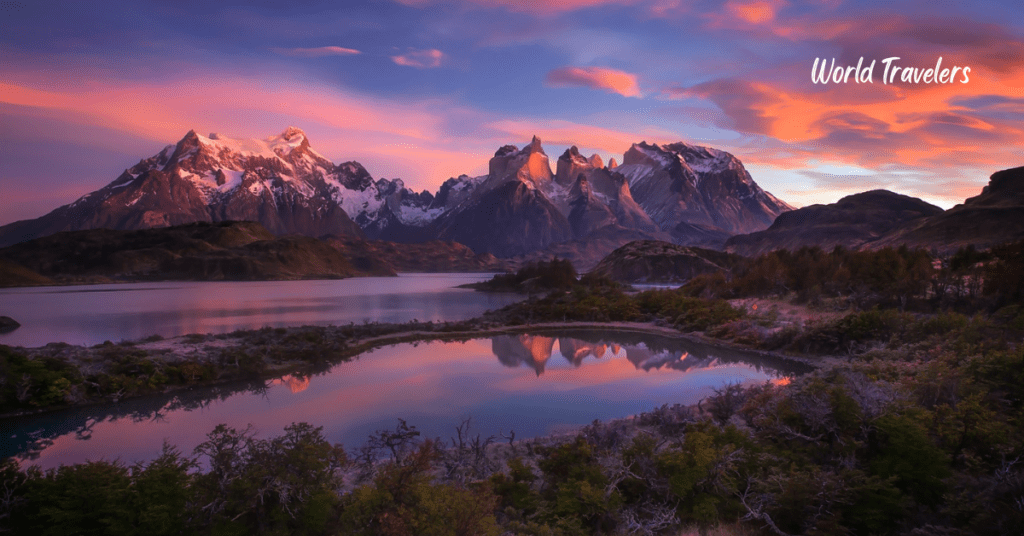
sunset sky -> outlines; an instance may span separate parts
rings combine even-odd
[[[832,201],[858,191],[883,187],[948,207],[978,193],[992,171],[1024,165],[1024,17],[1017,2],[917,2],[620,0],[516,1],[491,0],[299,1],[248,2],[118,0],[97,2],[0,1],[0,224],[39,216],[113,180],[123,170],[180,138],[190,129],[238,138],[270,137],[292,124],[305,130],[316,149],[335,162],[359,160],[374,177],[403,178],[408,186],[434,191],[448,176],[485,174],[487,162],[499,145],[522,145],[537,134],[553,162],[569,144],[619,160],[632,142],[686,142],[722,148],[739,156],[759,185],[795,206]],[[882,60],[893,55],[900,67],[970,66],[969,83],[882,83]],[[812,84],[811,67],[816,57],[854,66],[860,58],[877,61],[872,83]]]

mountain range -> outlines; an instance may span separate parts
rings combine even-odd
[[[411,190],[401,179],[376,179],[357,161],[335,164],[314,149],[303,130],[292,127],[263,140],[235,140],[214,133],[204,137],[191,130],[181,140],[125,170],[109,184],[39,218],[0,226],[0,248],[61,232],[98,229],[139,230],[203,222],[253,221],[275,236],[301,235],[323,239],[373,272],[382,256],[388,270],[498,269],[555,256],[572,260],[580,270],[589,270],[613,250],[636,240],[723,250],[750,256],[781,248],[820,247],[876,248],[906,244],[946,252],[968,244],[985,247],[1024,237],[1024,167],[996,172],[982,193],[947,211],[915,198],[881,190],[852,195],[830,204],[795,209],[759,187],[736,157],[721,150],[681,142],[665,144],[634,143],[624,152],[621,163],[583,154],[573,145],[552,163],[537,136],[524,146],[506,145],[498,148],[488,163],[487,175],[448,178],[435,192]],[[662,256],[670,253],[662,246],[653,246]],[[630,248],[629,260],[640,253]]]
[[[204,137],[191,130],[177,143],[127,169],[109,184],[39,218],[0,226],[0,248],[58,232],[95,229],[136,230],[201,222],[256,221],[275,235],[354,237],[405,243],[441,240],[465,244],[475,253],[507,258],[525,256],[561,245],[567,257],[584,250],[590,265],[615,248],[635,239],[661,239],[684,245],[721,246],[729,236],[765,229],[778,215],[793,208],[758,187],[737,158],[720,150],[680,143],[661,145],[636,142],[624,154],[622,164],[582,155],[572,146],[556,160],[554,171],[538,137],[522,148],[510,144],[499,148],[489,162],[487,175],[472,177],[465,175],[445,181],[435,193],[410,190],[401,179],[375,179],[356,161],[335,164],[314,150],[304,132],[291,126],[280,134],[261,140],[235,140],[214,133]]]

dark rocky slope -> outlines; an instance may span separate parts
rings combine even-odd
[[[991,175],[989,183],[978,196],[972,197],[944,212],[904,224],[884,237],[866,246],[874,249],[889,246],[895,247],[904,244],[914,247],[923,247],[943,253],[953,252],[962,246],[973,245],[980,250],[1003,243],[1024,239],[1024,166],[997,172]]]
[[[490,253],[499,257],[511,257],[571,239],[572,233],[566,217],[536,188],[522,180],[511,180],[487,192],[476,202],[457,211],[446,214],[436,222],[437,234],[442,240],[450,240],[462,243],[479,253]]]
[[[794,250],[807,246],[817,246],[829,250],[837,246],[855,249],[877,240],[905,224],[940,214],[943,210],[919,199],[883,190],[875,190],[845,197],[832,204],[808,206],[781,214],[768,229],[755,233],[734,236],[725,243],[725,250],[746,256],[754,256],[780,249]]]

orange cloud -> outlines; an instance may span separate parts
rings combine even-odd
[[[413,50],[403,55],[391,56],[392,61],[399,65],[420,68],[435,68],[441,66],[446,56],[442,51],[435,49],[427,50]]]
[[[636,75],[631,73],[612,69],[597,67],[563,67],[549,72],[546,78],[546,84],[557,87],[574,86],[587,87],[595,89],[601,89],[627,97],[641,97]]]
[[[734,16],[752,24],[759,24],[771,21],[775,18],[776,12],[779,6],[779,2],[772,2],[761,0],[756,0],[752,2],[730,2],[726,4],[726,9]]]
[[[339,89],[333,86],[293,77],[283,77],[275,84],[242,75],[209,75],[199,72],[194,79],[178,79],[164,84],[93,80],[81,76],[69,85],[59,73],[7,73],[0,85],[0,103],[19,105],[22,114],[61,117],[70,127],[60,135],[74,138],[78,125],[97,125],[154,141],[154,145],[173,143],[192,128],[202,133],[219,132],[233,138],[263,138],[291,124],[303,127],[317,151],[336,162],[359,160],[375,177],[402,178],[410,188],[433,190],[447,178],[464,174],[483,174],[496,147],[538,135],[549,144],[573,145],[618,156],[636,141],[678,141],[680,135],[659,129],[603,128],[582,122],[499,116],[439,99],[395,101]]]
[[[968,84],[882,84],[882,65],[877,65],[873,84],[843,84],[815,85],[810,82],[811,62],[771,73],[759,80],[723,79],[664,91],[671,98],[700,98],[714,104],[722,113],[705,115],[716,127],[740,131],[749,142],[733,151],[746,163],[778,170],[768,175],[780,180],[766,186],[789,202],[831,202],[846,194],[873,188],[887,188],[948,207],[979,191],[993,171],[1020,165],[1024,159],[1024,101],[1019,90],[1024,86],[1024,69],[1002,71],[968,61],[973,68]],[[814,169],[823,164],[860,167],[866,175],[826,174],[819,180]],[[961,35],[962,40],[977,43],[978,58],[989,57],[983,51],[1003,46],[970,33]],[[908,56],[899,65],[933,69],[938,57],[913,62]],[[966,64],[943,56],[943,67]],[[796,175],[793,184],[781,179],[787,171]]]
[[[805,61],[742,75],[664,91],[668,98],[703,99],[720,110],[709,112],[690,103],[674,110],[681,119],[737,131],[745,135],[735,154],[779,179],[789,171],[798,185],[776,191],[789,201],[792,196],[815,202],[831,202],[852,188],[885,187],[947,206],[962,201],[965,193],[976,194],[992,172],[1021,164],[1024,156],[1019,148],[1024,144],[1024,68],[1017,59],[1024,57],[1024,43],[1016,28],[964,18],[930,16],[912,17],[897,12],[852,18],[836,18],[820,12],[794,17],[780,17],[781,3],[747,10],[757,2],[732,3],[725,13],[705,13],[706,28],[744,31],[751,37],[770,43],[780,37],[808,51]],[[897,55],[900,67],[934,68],[940,56],[944,68],[971,66],[970,83],[937,84],[883,83],[882,59]],[[810,74],[812,63],[819,49],[829,50],[826,61],[835,60],[837,65],[855,65],[862,56],[866,64],[877,60],[872,83],[812,84]],[[816,169],[823,164],[860,167],[867,175],[846,176],[829,174],[809,188],[805,178],[816,176]]]
[[[323,46],[325,47],[307,48],[273,48],[272,50],[280,54],[299,57],[319,57],[336,55],[340,56],[355,55],[361,54],[361,51],[354,49],[335,46]]]
[[[504,8],[510,11],[527,13],[544,14],[560,13],[611,4],[628,5],[636,3],[640,0],[464,0],[464,3],[487,8]],[[409,6],[422,7],[439,3],[439,0],[396,0],[401,3]]]

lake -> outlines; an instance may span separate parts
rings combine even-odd
[[[0,315],[10,316],[22,324],[20,328],[0,336],[0,345],[33,347],[55,342],[89,345],[110,341],[133,340],[156,334],[166,337],[195,333],[228,333],[236,330],[307,325],[339,325],[369,321],[389,322],[462,320],[478,316],[487,310],[499,308],[524,298],[513,294],[490,294],[452,287],[488,279],[494,274],[448,274],[403,274],[398,277],[373,277],[330,280],[242,282],[170,282],[0,289]]]
[[[251,423],[263,438],[278,435],[291,422],[304,421],[323,428],[329,441],[343,443],[350,451],[361,446],[372,431],[394,428],[400,417],[429,437],[449,438],[463,417],[471,417],[474,430],[486,436],[514,430],[518,439],[568,430],[591,422],[629,416],[667,404],[693,404],[726,384],[785,383],[793,375],[807,371],[801,365],[781,360],[768,360],[756,354],[652,335],[580,330],[551,334],[508,335],[457,342],[436,341],[393,345],[374,350],[312,377],[287,376],[266,382],[220,386],[0,421],[0,457],[16,455],[24,462],[48,467],[104,458],[130,463],[157,457],[165,440],[189,454],[218,423],[242,429]]]

